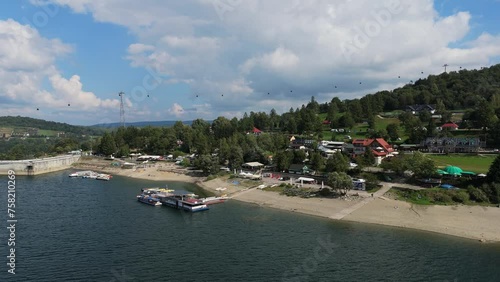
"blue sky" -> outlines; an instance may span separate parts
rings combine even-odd
[[[323,0],[197,0],[175,1],[149,0],[138,1],[128,0],[24,0],[20,1],[0,1],[0,100],[3,106],[2,115],[19,115],[84,125],[119,121],[119,91],[125,92],[126,121],[213,119],[218,116],[241,117],[244,112],[277,110],[283,112],[306,103],[313,96],[322,103],[336,97],[351,99],[381,90],[396,88],[411,80],[442,72],[445,62],[452,71],[462,67],[469,69],[498,64],[500,56],[500,23],[497,16],[500,11],[500,2],[495,0],[461,1],[443,0],[388,0],[384,1],[352,0],[327,1]]]

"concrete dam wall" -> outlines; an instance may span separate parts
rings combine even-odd
[[[57,171],[65,169],[70,168],[72,164],[78,161],[81,156],[79,155],[66,155],[60,156],[47,158],[27,160],[9,161],[0,161],[0,175],[7,175],[9,170],[15,171],[16,175],[34,175]]]

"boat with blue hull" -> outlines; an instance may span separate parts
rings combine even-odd
[[[144,195],[138,195],[138,201],[142,203],[154,206],[161,206],[162,204],[159,199],[150,195],[146,195],[142,194]]]

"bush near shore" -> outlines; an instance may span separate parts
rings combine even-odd
[[[423,190],[414,190],[398,187],[391,188],[390,192],[395,194],[397,200],[401,200],[420,205],[454,205],[458,204],[471,205],[491,205],[486,195],[481,190],[469,185],[468,189],[464,189],[446,190],[442,188],[431,188]]]

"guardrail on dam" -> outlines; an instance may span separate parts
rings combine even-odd
[[[7,175],[9,170],[14,170],[16,173],[16,175],[35,175],[66,169],[79,160],[81,156],[79,155],[62,155],[64,156],[51,157],[47,158],[26,160],[6,161],[0,161],[0,175]]]

